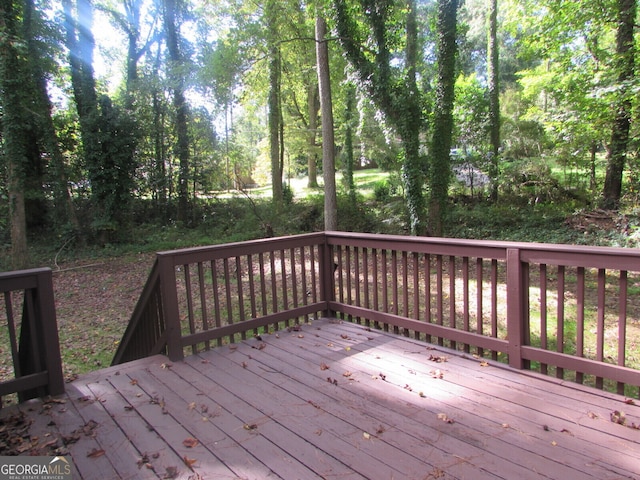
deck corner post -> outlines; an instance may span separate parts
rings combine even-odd
[[[41,326],[43,335],[38,337],[44,339],[43,344],[39,347],[44,349],[45,363],[48,374],[48,393],[53,396],[61,394],[65,392],[65,386],[62,367],[61,355],[56,313],[53,286],[52,272],[49,267],[38,274],[37,279],[38,284],[37,288],[39,316],[41,316],[42,325]]]
[[[329,306],[330,302],[334,300],[334,264],[332,256],[332,249],[329,243],[327,231],[323,236],[323,243],[319,244],[320,276],[319,280],[320,282],[320,300],[324,302],[326,306],[323,314],[327,317],[332,316],[334,312],[331,311]]]
[[[524,307],[526,303],[524,296],[529,293],[525,291],[522,275],[524,271],[520,257],[520,249],[516,248],[507,248],[507,324],[508,358],[509,364],[512,368],[521,369],[525,368],[525,362],[522,356],[521,348],[525,342],[525,320]]]
[[[168,255],[159,255],[158,260],[160,283],[164,314],[164,325],[166,333],[167,343],[167,355],[171,361],[180,361],[184,359],[184,354],[182,346],[181,329],[180,324],[175,272],[175,268],[172,257]]]

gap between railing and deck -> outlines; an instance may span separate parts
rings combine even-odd
[[[283,328],[290,328],[313,317],[330,315],[435,343],[504,362],[517,369],[528,369],[637,398],[640,385],[640,298],[640,253],[630,249],[448,239],[335,232],[323,232],[158,253],[154,266],[112,363],[116,364],[158,353],[165,353],[174,361],[184,358],[186,348],[193,352]]]

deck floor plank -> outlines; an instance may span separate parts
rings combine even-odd
[[[432,381],[429,394],[433,396],[435,387],[446,395],[465,399],[478,405],[464,407],[465,411],[472,412],[489,420],[500,418],[503,424],[509,424],[509,430],[519,432],[526,431],[538,441],[554,442],[553,451],[560,445],[567,450],[568,455],[563,456],[564,461],[574,460],[578,469],[584,462],[584,455],[589,456],[592,462],[600,463],[616,475],[630,475],[633,471],[624,469],[624,465],[633,463],[640,445],[640,431],[609,422],[609,412],[615,409],[632,408],[636,414],[638,409],[624,403],[624,398],[611,396],[602,392],[591,390],[591,398],[582,397],[580,401],[565,397],[564,403],[558,403],[557,398],[573,390],[565,385],[549,384],[546,377],[542,384],[546,389],[540,389],[539,377],[533,385],[525,383],[514,392],[512,383],[508,383],[509,373],[502,368],[481,367],[480,360],[449,355],[445,363],[435,363],[424,360],[425,355],[439,357],[438,353],[424,348],[424,344],[416,343],[416,349],[407,350],[404,355],[397,350],[409,342],[397,339],[377,346],[376,352],[386,352],[397,359],[402,358],[398,365],[412,370],[417,374],[428,375],[428,370],[439,369],[447,381]],[[495,397],[495,387],[498,383],[502,388],[501,393],[509,392],[509,403]],[[506,375],[506,381],[497,382],[492,379]],[[615,436],[624,439],[620,445],[615,441]],[[548,451],[547,456],[556,457]]]
[[[609,415],[614,410],[624,411],[629,423],[640,423],[640,406],[626,403],[624,397],[529,373],[523,374],[491,362],[482,367],[480,359],[348,322],[317,320],[297,328],[212,349],[173,363],[160,355],[84,375],[67,386],[67,392],[53,401],[33,401],[1,411],[3,416],[18,408],[32,419],[30,435],[39,442],[65,439],[79,479],[155,478],[274,479],[494,479],[640,479],[640,430],[610,422]],[[91,451],[104,451],[103,455],[88,456]]]

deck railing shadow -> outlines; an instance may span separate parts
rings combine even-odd
[[[335,232],[317,233],[158,253],[157,260],[114,359],[114,364],[163,352],[175,361],[189,353],[287,328],[292,329],[312,316],[330,315],[503,362],[517,369],[527,369],[637,398],[640,381],[638,345],[640,338],[640,253],[630,249],[448,239]]]
[[[6,328],[0,336],[2,340],[2,351],[10,352],[14,378],[0,383],[0,398],[17,393],[20,402],[33,398],[48,395],[56,395],[64,392],[64,384],[56,319],[51,269],[46,268],[0,273],[0,290],[4,298],[4,310],[0,311],[0,315]]]

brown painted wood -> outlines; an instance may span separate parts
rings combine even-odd
[[[640,479],[640,431],[610,421],[610,413],[624,410],[628,423],[640,424],[640,406],[625,403],[624,397],[536,374],[523,374],[491,361],[482,367],[481,359],[363,326],[332,320],[319,320],[309,324],[186,357],[183,362],[172,362],[160,355],[94,372],[68,385],[63,404],[34,401],[20,407],[35,419],[33,429],[42,438],[68,434],[94,420],[93,436],[84,436],[68,446],[80,478],[162,478],[169,466],[178,468],[178,478],[312,478],[385,479],[397,478],[495,479],[528,478],[579,479]],[[104,449],[106,454],[97,458],[86,457],[94,449]],[[184,463],[184,457],[195,460],[192,472]],[[198,440],[192,448],[182,443],[191,437]],[[151,468],[137,463],[145,454]]]

